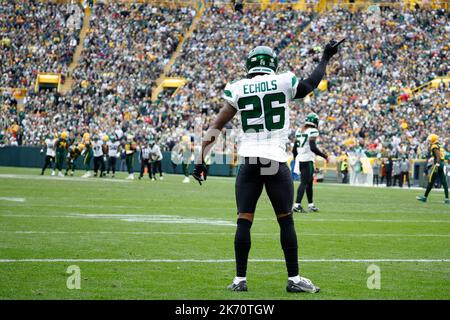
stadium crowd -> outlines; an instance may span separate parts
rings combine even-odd
[[[83,19],[83,11],[77,4],[57,4],[35,1],[0,0],[0,87],[23,88],[31,89],[34,85],[37,72],[50,72],[61,73],[63,78],[67,75],[68,67],[72,61],[73,55],[78,44],[80,31]]]
[[[193,130],[198,125],[204,129],[221,106],[221,94],[226,82],[246,75],[243,62],[248,51],[256,45],[264,44],[273,47],[279,54],[281,71],[293,70],[299,78],[308,76],[320,57],[323,44],[332,38],[346,37],[339,57],[329,66],[327,91],[316,90],[314,95],[293,105],[292,123],[295,128],[301,125],[304,116],[311,110],[319,114],[322,148],[337,156],[353,146],[362,146],[374,155],[386,151],[394,156],[421,157],[425,151],[423,144],[430,132],[449,138],[450,114],[448,94],[449,88],[443,85],[436,91],[425,90],[414,95],[404,88],[414,88],[437,76],[449,74],[448,46],[450,30],[448,12],[425,10],[411,12],[387,8],[373,12],[351,12],[344,9],[336,9],[316,17],[304,12],[292,11],[282,12],[248,9],[238,12],[219,6],[208,8],[191,38],[187,39],[180,55],[167,75],[184,77],[189,81],[173,95],[163,91],[156,103],[150,103],[150,95],[156,79],[179,42],[180,37],[189,26],[195,13],[189,9],[163,9],[142,5],[127,7],[116,4],[95,8],[79,65],[73,74],[75,87],[64,96],[54,92],[31,93],[25,100],[25,110],[16,114],[13,98],[2,96],[1,122],[4,144],[38,145],[48,130],[59,131],[63,128],[81,135],[85,131],[101,133],[132,133],[137,140],[150,134],[158,139],[163,149],[170,150],[185,135],[201,135]]]

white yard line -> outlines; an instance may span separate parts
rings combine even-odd
[[[6,230],[0,230],[0,233],[27,234],[81,234],[104,235],[112,234],[137,235],[193,235],[204,236],[202,235],[211,236],[234,236],[234,232],[223,233],[225,232],[182,232],[148,231],[46,231]],[[402,234],[366,233],[323,233],[305,233],[299,232],[298,236],[327,237],[450,237],[450,234]],[[251,236],[279,236],[278,232],[270,233],[253,232]]]
[[[118,178],[111,179],[113,178],[97,178],[89,177],[91,178],[71,177],[47,176],[19,174],[0,174],[0,179],[14,179],[37,180],[42,180],[61,181],[74,182],[72,181],[83,182],[102,182],[125,183],[129,183],[132,181]]]
[[[448,220],[412,220],[390,219],[324,219],[312,219],[306,218],[298,221],[298,223],[302,223],[310,221],[313,222],[352,222],[373,223],[371,222],[380,223],[419,223],[417,224],[426,223],[450,223],[450,219]],[[25,214],[0,214],[0,217],[39,218],[60,218],[83,219],[91,218],[83,214],[77,213],[68,213],[68,215],[44,215],[37,214],[33,215]],[[275,221],[275,218],[257,218],[256,216],[255,220],[268,221]],[[229,223],[235,224],[234,219]],[[108,219],[114,219],[112,216]],[[122,216],[119,213],[118,216]],[[132,218],[132,215],[129,216]],[[146,214],[142,214],[143,216]]]
[[[231,263],[236,261],[233,259],[75,259],[53,258],[44,259],[44,258],[33,259],[0,259],[0,263],[52,263],[57,262],[78,263],[82,262],[91,263],[164,263]],[[450,259],[299,259],[299,262],[304,263],[308,262],[321,263],[321,262],[328,263],[344,262],[357,263],[391,262],[426,263],[446,263],[450,262]],[[249,262],[270,262],[283,263],[286,261],[282,259],[249,259]]]
[[[18,202],[22,202],[21,203],[25,202],[25,198],[13,197],[0,197],[0,201]]]

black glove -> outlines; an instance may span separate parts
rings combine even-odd
[[[203,164],[197,164],[192,174],[193,177],[198,181],[200,185],[202,185],[202,181],[206,181],[207,177],[207,170],[205,164],[201,163]]]
[[[337,42],[334,40],[332,40],[325,46],[322,58],[328,61],[334,55],[338,52],[338,48],[341,43],[345,40],[345,38],[338,42]]]

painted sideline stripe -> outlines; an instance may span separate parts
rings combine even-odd
[[[298,221],[302,223],[311,221],[312,222],[368,222],[391,223],[450,223],[450,220],[408,220],[392,219],[394,220],[386,219],[310,219],[306,218]],[[69,213],[70,215],[41,215],[37,214],[33,215],[21,214],[0,214],[0,217],[15,217],[38,218],[61,218],[84,219],[89,218],[87,215],[87,217],[82,214],[76,213]],[[255,218],[255,220],[268,221],[275,221],[275,218]]]
[[[105,234],[118,234],[141,235],[202,235],[225,236],[232,236],[236,233],[228,232],[229,233],[220,232],[187,232],[143,231],[46,231],[6,230],[0,230],[0,233],[29,234],[92,234],[96,235]],[[450,237],[450,234],[399,234],[367,233],[303,233],[299,232],[298,236],[325,236],[340,237],[338,236],[347,237]],[[274,236],[278,237],[279,233],[267,233],[255,232],[251,235],[258,236]]]
[[[115,263],[119,262],[132,263],[230,263],[236,261],[233,259],[158,259],[63,259],[55,258],[53,259],[0,259],[0,263],[15,263],[22,262],[41,263],[52,262],[69,262],[71,263],[76,262],[99,263]],[[416,263],[421,262],[425,263],[446,262],[450,262],[450,259],[299,259],[299,262],[342,262],[359,263],[382,262],[411,262]],[[249,259],[249,262],[285,262],[285,259]]]

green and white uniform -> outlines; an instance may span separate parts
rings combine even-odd
[[[295,75],[291,72],[279,74],[261,75],[227,84],[225,88],[223,98],[238,111],[241,122],[240,148],[239,146],[238,154],[243,157],[259,157],[269,159],[280,162],[286,162],[288,157],[286,148],[290,127],[290,122],[289,115],[290,111],[289,104],[294,98],[297,91],[298,81]]]
[[[302,162],[307,162],[311,161],[314,162],[316,154],[311,151],[310,145],[310,139],[319,137],[319,131],[315,128],[308,128],[304,131],[300,130],[297,130],[295,135],[296,141],[295,141],[297,149],[298,154],[295,161]]]

